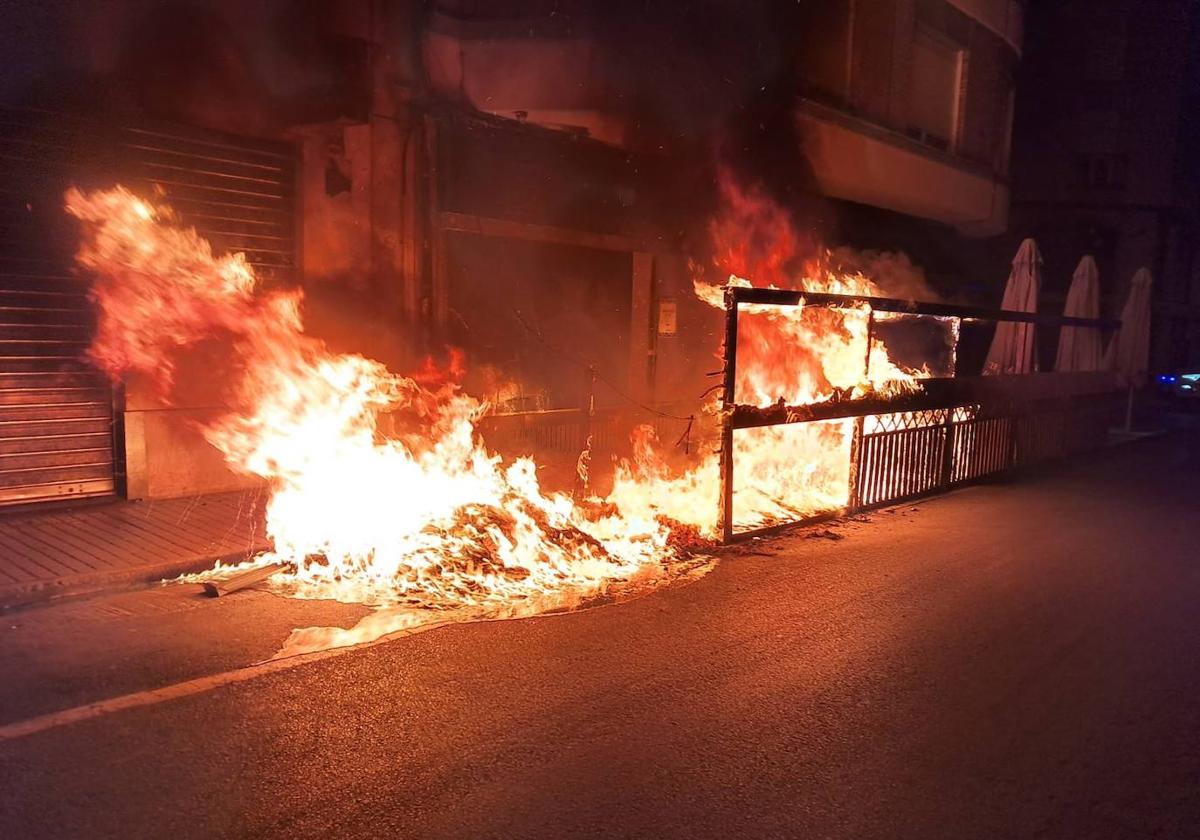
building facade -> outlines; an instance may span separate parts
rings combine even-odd
[[[1060,303],[1075,264],[1084,253],[1092,254],[1099,264],[1103,302],[1108,313],[1118,317],[1133,273],[1141,266],[1154,274],[1151,365],[1161,371],[1200,364],[1200,256],[1196,156],[1198,91],[1195,58],[1197,4],[1186,0],[1098,0],[1091,2],[1066,1],[1031,5],[1028,45],[1022,73],[1014,150],[1013,232],[1036,237],[1044,253],[1048,296]]]
[[[978,2],[939,0],[825,0],[803,4],[802,30],[820,33],[797,60],[801,86],[796,115],[818,186],[824,195],[949,225],[969,236],[995,235],[1006,228],[1009,199],[1009,163],[1015,72],[1021,55],[1023,6],[1013,0]]]
[[[721,137],[725,155],[800,208],[799,219],[833,240],[852,227],[865,247],[904,246],[873,237],[878,230],[923,231],[940,247],[1005,230],[1008,211],[1013,83],[1021,53],[1023,4],[1008,0],[855,0],[706,4],[704,14],[681,16],[677,5],[575,0],[476,0],[242,3],[214,0],[186,6],[186,27],[172,10],[128,2],[101,14],[86,6],[54,17],[32,2],[14,13],[50,45],[39,53],[27,37],[28,79],[6,78],[4,96],[17,107],[139,125],[146,121],[195,128],[194,151],[248,134],[246,156],[290,150],[291,184],[249,202],[286,227],[286,244],[268,259],[271,281],[305,286],[307,323],[335,349],[365,353],[402,371],[451,344],[469,348],[468,388],[513,410],[577,411],[591,394],[602,409],[654,405],[685,418],[708,385],[721,319],[693,296],[688,233],[703,228],[714,201],[713,148]],[[75,481],[70,474],[21,500],[120,491],[133,498],[158,498],[246,486],[248,478],[228,472],[195,425],[221,408],[203,388],[169,409],[131,380],[111,407],[113,483]],[[238,205],[241,186],[208,182],[165,188],[167,199]],[[214,232],[218,247],[245,248],[252,229]]]

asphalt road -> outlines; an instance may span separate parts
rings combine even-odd
[[[731,555],[701,581],[622,604],[562,616],[441,628],[293,668],[15,736],[0,739],[0,838],[409,837],[1183,838],[1200,836],[1200,572],[1198,468],[1174,440],[1128,446],[1052,473],[981,487],[810,533],[763,541]],[[94,701],[229,671],[272,654],[290,628],[304,623],[353,622],[362,611],[338,605],[298,604],[261,593],[202,603],[187,588],[171,588],[0,616],[0,726]]]

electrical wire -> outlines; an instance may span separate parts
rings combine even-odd
[[[630,403],[648,412],[664,418],[689,423],[688,431],[696,415],[680,416],[661,411],[645,404],[625,392],[605,377],[599,373],[595,364],[580,357],[571,351],[556,345],[550,341],[535,327],[529,323],[517,309],[513,307],[512,311],[521,325],[541,342],[548,349],[565,357],[570,361],[585,369],[590,370],[597,379],[605,384],[616,394]]]

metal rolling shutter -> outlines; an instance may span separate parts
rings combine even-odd
[[[84,123],[45,113],[0,110],[0,504],[65,497],[113,494],[115,487],[115,464],[113,391],[107,379],[82,359],[92,333],[94,318],[87,295],[87,284],[72,271],[76,229],[62,211],[63,191],[84,172],[106,168],[102,149]]]
[[[294,264],[294,149],[285,144],[234,137],[182,127],[144,124],[137,127],[123,127],[117,131],[118,155],[123,165],[122,181],[135,190],[150,195],[159,190],[181,218],[212,242],[215,251],[242,251],[260,274],[290,271]]]
[[[0,505],[73,497],[112,495],[119,491],[123,469],[118,391],[83,358],[95,324],[86,281],[72,267],[78,232],[61,207],[68,185],[106,186],[119,181],[147,195],[160,189],[185,220],[211,239],[216,249],[243,250],[258,270],[287,271],[293,264],[294,159],[288,145],[236,138],[187,127],[140,124],[115,127],[61,114],[0,108]]]

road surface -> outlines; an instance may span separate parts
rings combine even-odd
[[[1175,838],[1200,836],[1200,489],[1177,441],[1168,439],[1114,449],[1100,458],[811,531],[754,543],[728,555],[707,578],[625,603],[567,615],[435,629],[279,671],[238,670],[272,655],[293,626],[355,622],[361,608],[287,601],[259,591],[205,602],[189,587],[170,587],[0,616],[0,838],[399,837]],[[82,705],[117,696],[137,701],[75,716]]]

